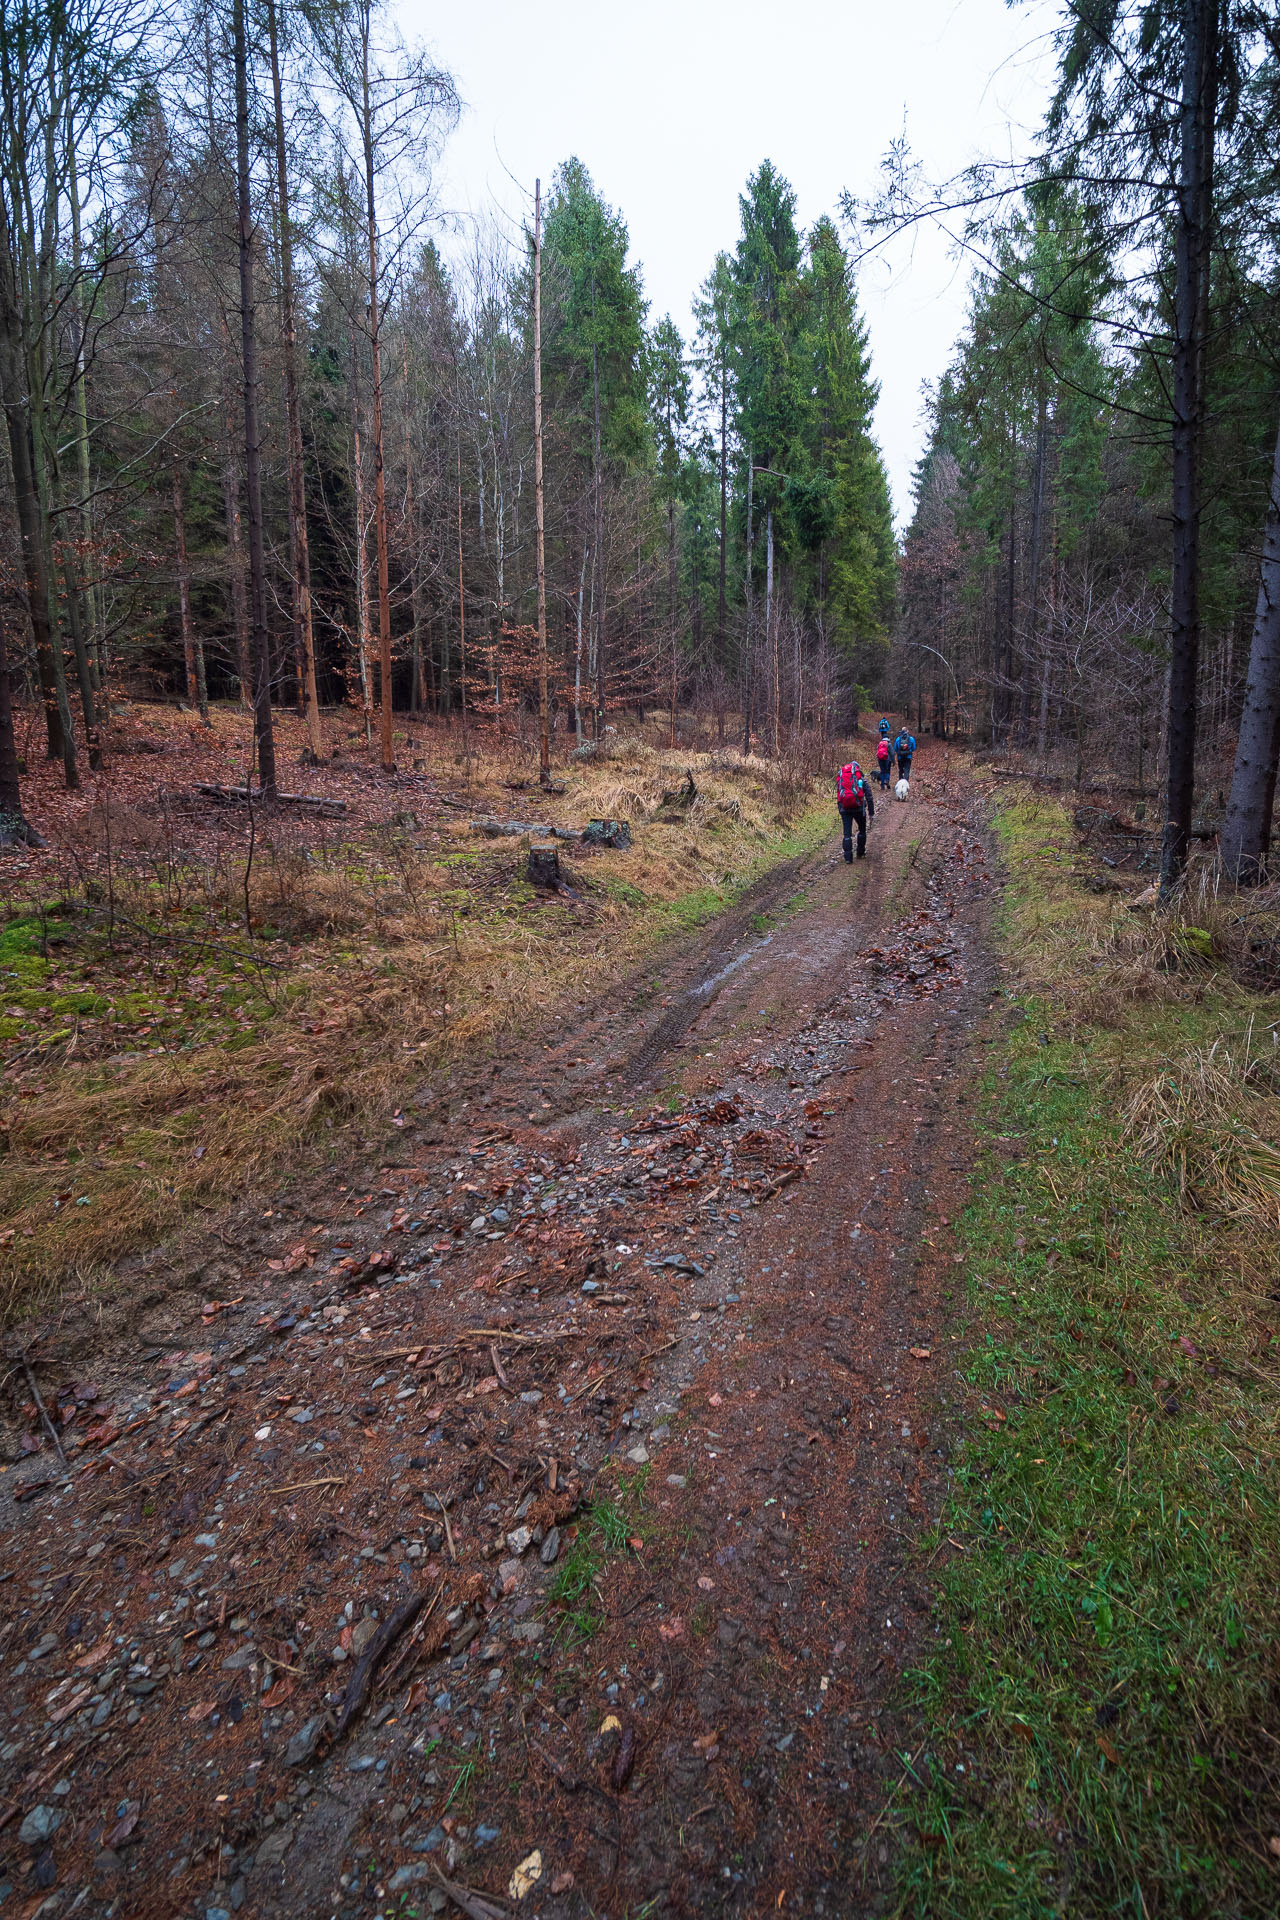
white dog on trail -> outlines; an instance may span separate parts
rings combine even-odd
[[[910,788],[909,781],[905,778],[901,778],[896,782],[895,797],[899,801],[904,802],[908,800]]]

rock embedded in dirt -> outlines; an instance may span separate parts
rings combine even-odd
[[[22,1844],[28,1846],[42,1845],[54,1835],[62,1824],[65,1816],[62,1810],[46,1804],[38,1804],[25,1818],[20,1825],[18,1837]]]
[[[544,1566],[552,1566],[558,1557],[560,1546],[560,1532],[558,1527],[552,1526],[544,1537],[539,1553],[539,1559]]]

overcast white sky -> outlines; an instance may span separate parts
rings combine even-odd
[[[472,0],[469,6],[442,8],[428,0],[392,0],[406,38],[425,41],[454,76],[467,107],[446,152],[440,181],[444,207],[477,213],[496,202],[516,223],[522,214],[520,190],[575,153],[628,224],[634,255],[642,262],[652,321],[669,311],[687,335],[691,300],[719,248],[733,248],[739,225],[737,197],[750,171],[768,155],[796,188],[802,224],[835,209],[841,191],[868,192],[886,147],[904,129],[931,174],[946,175],[980,154],[1022,151],[1040,116],[1052,70],[1045,34],[1057,11],[1050,0],[1010,6],[996,0],[650,0],[643,8],[591,0]],[[964,317],[967,270],[950,259],[942,237],[924,232],[862,270],[860,291],[882,393],[877,420],[900,522],[909,511],[911,472],[921,446],[921,384],[942,372]]]

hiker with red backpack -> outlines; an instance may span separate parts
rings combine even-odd
[[[865,854],[868,817],[874,817],[874,802],[870,785],[857,761],[853,761],[840,767],[837,778],[837,803],[843,830],[843,852],[845,861],[851,863],[854,857],[852,833],[853,825],[857,823],[857,857],[862,858]]]
[[[882,732],[877,742],[876,750],[880,784],[883,791],[888,791],[893,762],[893,750],[886,732]],[[888,725],[882,721],[882,727]]]

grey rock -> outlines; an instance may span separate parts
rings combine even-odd
[[[257,1849],[254,1865],[258,1868],[280,1865],[293,1839],[292,1830],[285,1828],[280,1828],[268,1835]]]
[[[441,1848],[444,1844],[446,1836],[443,1826],[436,1824],[423,1836],[412,1843],[414,1852],[432,1852]]]
[[[350,1755],[347,1761],[347,1770],[355,1773],[368,1771],[374,1768],[376,1763],[375,1755]]]
[[[556,1561],[560,1548],[560,1531],[558,1527],[553,1525],[548,1531],[543,1540],[539,1553],[539,1559],[544,1566],[551,1566]]]
[[[298,1766],[307,1763],[314,1755],[325,1727],[327,1718],[326,1714],[318,1714],[308,1719],[292,1736],[286,1749],[285,1762],[287,1766]]]
[[[540,1640],[544,1634],[544,1623],[540,1621],[518,1621],[512,1626],[511,1633],[513,1639],[526,1642],[534,1642]]]
[[[514,1555],[521,1556],[527,1551],[532,1541],[532,1530],[527,1526],[522,1525],[509,1532],[506,1537],[506,1543]]]
[[[387,1892],[396,1893],[423,1882],[431,1876],[431,1866],[424,1861],[405,1865],[397,1869],[391,1876],[387,1883]]]
[[[19,1841],[26,1846],[41,1845],[49,1840],[65,1820],[63,1811],[47,1804],[38,1804],[26,1817],[21,1824],[18,1835]]]
[[[221,1663],[222,1671],[235,1672],[243,1671],[258,1661],[258,1653],[254,1644],[250,1642],[237,1649]]]
[[[314,1410],[310,1408],[299,1408],[291,1410],[288,1416],[294,1423],[300,1426],[311,1423],[315,1417]]]

